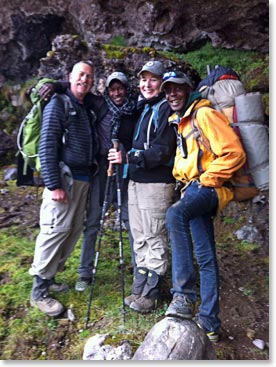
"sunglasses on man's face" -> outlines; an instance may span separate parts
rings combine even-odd
[[[170,78],[183,78],[183,73],[175,72],[176,71],[172,71],[164,73],[163,77],[163,81],[168,80]]]

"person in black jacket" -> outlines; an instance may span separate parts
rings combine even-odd
[[[67,285],[55,283],[55,276],[57,272],[63,270],[65,262],[73,250],[83,228],[83,221],[89,188],[91,179],[95,170],[95,159],[97,152],[97,142],[95,126],[95,114],[86,106],[85,97],[93,85],[94,79],[94,67],[92,63],[87,61],[82,61],[75,64],[69,78],[71,88],[66,90],[67,99],[71,102],[66,131],[64,127],[66,119],[64,104],[64,98],[55,94],[44,108],[39,151],[42,176],[45,186],[40,213],[40,231],[36,241],[34,257],[29,273],[34,277],[31,295],[31,305],[37,307],[44,313],[50,316],[56,316],[64,312],[64,307],[60,302],[49,295],[49,291],[62,291],[68,289]]]
[[[149,312],[155,308],[160,294],[160,286],[162,278],[166,272],[168,264],[168,236],[165,224],[166,211],[173,201],[175,185],[175,180],[172,174],[172,170],[176,147],[176,135],[168,123],[168,118],[172,112],[165,98],[164,93],[159,91],[162,81],[162,76],[165,71],[163,64],[158,61],[148,61],[138,74],[139,78],[140,94],[138,99],[139,119],[136,125],[131,149],[125,157],[128,164],[129,183],[128,190],[128,202],[130,226],[134,241],[135,258],[137,267],[132,286],[132,294],[125,298],[125,304],[135,311],[143,313]],[[112,148],[109,152],[109,159],[112,164],[121,163],[125,158],[122,152]]]
[[[108,165],[109,163],[107,157],[109,149],[112,147],[112,139],[118,139],[120,143],[121,148],[127,151],[131,149],[132,140],[134,129],[137,119],[136,103],[132,97],[128,80],[125,74],[121,72],[114,72],[106,79],[106,87],[104,93],[105,104],[103,104],[100,111],[102,117],[97,123],[97,130],[99,138],[100,148],[100,152],[98,157],[99,165],[99,172],[94,178],[92,183],[89,200],[81,250],[80,265],[78,270],[79,278],[75,286],[76,291],[84,291],[91,281],[92,275],[92,268],[98,231],[100,227],[100,222],[104,197],[104,190],[106,182]],[[122,178],[123,174],[123,170],[119,165],[119,169],[116,173],[120,175],[122,210],[122,220],[127,230],[132,251],[132,262],[134,269],[136,265],[133,250],[133,239],[129,225],[128,210],[128,197],[127,193],[128,183],[128,178]],[[115,180],[113,176],[113,192],[116,193]],[[116,204],[116,196],[110,199]]]

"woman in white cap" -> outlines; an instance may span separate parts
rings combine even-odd
[[[172,169],[176,146],[176,135],[168,123],[168,118],[171,113],[171,109],[164,97],[164,93],[160,92],[160,88],[162,81],[162,76],[165,71],[163,64],[159,61],[148,61],[138,74],[139,80],[140,94],[138,100],[138,109],[141,114],[136,125],[131,149],[125,157],[114,149],[109,150],[109,160],[113,163],[120,163],[126,159],[128,166],[129,181],[128,192],[128,201],[130,226],[134,241],[135,258],[137,267],[132,286],[132,294],[125,298],[125,304],[135,311],[143,313],[149,312],[155,308],[160,295],[160,286],[162,278],[166,272],[168,264],[168,237],[165,225],[165,217],[167,208],[172,204],[175,186],[175,180],[172,174]]]

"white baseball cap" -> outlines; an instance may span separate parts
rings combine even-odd
[[[106,81],[106,87],[109,87],[112,81],[117,80],[121,82],[121,83],[127,87],[128,85],[128,80],[126,76],[123,72],[118,72],[116,71],[109,75]]]
[[[142,72],[147,71],[155,75],[161,76],[164,74],[165,70],[165,68],[163,64],[159,61],[148,61],[142,68],[139,72],[138,75],[139,77]]]

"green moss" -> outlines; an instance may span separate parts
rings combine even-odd
[[[235,246],[236,248],[241,250],[243,252],[248,253],[246,252],[251,252],[257,248],[258,248],[258,245],[254,243],[251,243],[245,240],[243,240],[239,242],[236,242]]]
[[[268,85],[269,56],[253,51],[246,51],[232,50],[220,48],[214,48],[211,43],[207,43],[200,49],[184,53],[177,53],[165,51],[166,52],[160,52],[162,55],[175,61],[184,61],[190,63],[194,69],[198,72],[201,78],[205,78],[207,74],[207,64],[213,69],[217,64],[232,68],[239,74],[243,83],[245,83],[245,89],[251,90],[255,87],[260,86],[260,80],[264,80]],[[256,76],[252,79],[252,70],[256,70]]]
[[[101,48],[106,51],[106,57],[109,59],[113,58],[117,58],[121,59],[126,57],[127,55],[136,54],[146,54],[151,56],[149,57],[154,57],[157,55],[157,51],[153,48],[145,47],[144,48],[126,47],[110,44],[103,44],[102,43]]]
[[[127,46],[127,42],[123,36],[117,35],[113,37],[110,42],[112,46],[123,46],[123,47]]]

